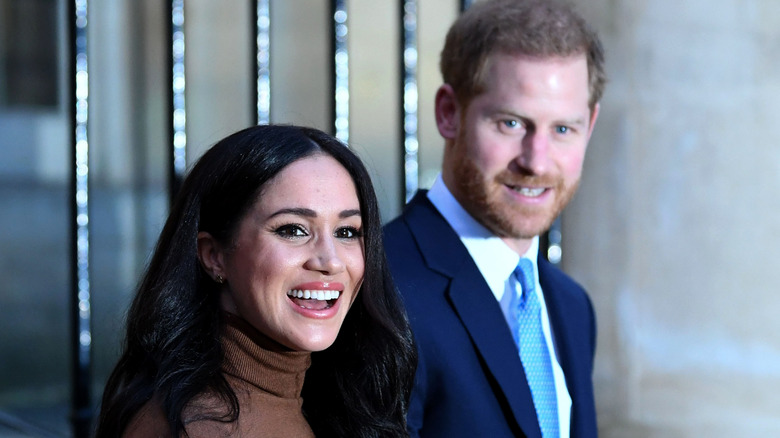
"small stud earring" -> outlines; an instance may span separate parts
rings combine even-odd
[[[220,284],[222,284],[226,281],[225,280],[221,275],[217,274],[216,279],[215,281]]]

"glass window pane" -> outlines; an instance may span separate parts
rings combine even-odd
[[[69,245],[69,117],[61,103],[61,87],[64,61],[59,54],[63,46],[59,34],[62,30],[56,2],[52,0],[0,0],[0,137],[0,150],[4,153],[0,165],[0,274],[0,286],[0,436],[9,436],[10,430],[33,426],[55,431],[66,431],[70,397],[69,378],[69,334],[68,301],[70,284]]]

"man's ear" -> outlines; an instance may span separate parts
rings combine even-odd
[[[199,232],[197,236],[197,255],[202,267],[216,282],[222,283],[226,277],[224,266],[224,255],[219,244],[213,236],[207,232]]]
[[[435,98],[435,112],[437,127],[440,134],[445,140],[456,140],[458,133],[461,110],[454,89],[448,84],[443,84],[437,91]]]

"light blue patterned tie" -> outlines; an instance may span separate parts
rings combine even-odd
[[[519,299],[515,298],[513,307],[517,323],[513,335],[518,346],[521,360],[532,395],[537,414],[538,421],[544,438],[559,437],[557,399],[551,363],[550,352],[547,346],[542,328],[540,303],[535,290],[535,276],[532,262],[526,258],[521,258],[514,272],[518,282],[522,287],[522,295]]]

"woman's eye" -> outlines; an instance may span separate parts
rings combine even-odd
[[[290,238],[301,237],[307,236],[308,234],[305,229],[301,226],[296,224],[288,224],[277,228],[275,231],[276,234],[282,237]]]
[[[346,239],[358,238],[362,236],[361,232],[359,229],[352,227],[342,227],[337,229],[335,233],[335,237],[339,238]]]
[[[512,119],[509,119],[502,121],[502,123],[505,127],[513,129],[518,127],[519,126],[519,122],[516,120]]]
[[[570,132],[570,128],[567,126],[560,125],[555,128],[556,133],[559,134],[566,134]]]

